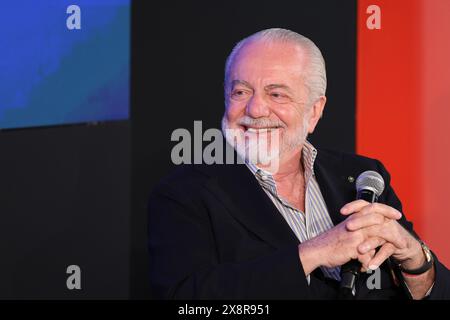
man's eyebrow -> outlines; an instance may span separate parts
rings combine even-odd
[[[266,86],[265,85],[264,90],[267,91],[273,89],[284,89],[290,93],[292,93],[292,92],[291,88],[287,85],[283,84],[270,84]],[[233,88],[237,85],[242,85],[250,89],[254,89],[252,87],[247,81],[243,80],[236,79],[231,82],[231,88]]]
[[[267,90],[276,89],[284,89],[288,91],[290,93],[292,93],[292,91],[290,87],[284,84],[270,84],[264,87],[264,88],[267,92]]]
[[[239,84],[247,87],[250,89],[252,89],[252,87],[249,83],[244,80],[242,80],[236,79],[238,80],[233,80],[231,83],[231,88],[233,88],[237,85]]]

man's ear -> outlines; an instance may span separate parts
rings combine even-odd
[[[321,96],[312,106],[310,112],[309,110],[310,118],[308,124],[309,124],[308,128],[308,132],[309,134],[313,133],[316,126],[318,122],[322,116],[325,105],[327,100],[325,96]]]

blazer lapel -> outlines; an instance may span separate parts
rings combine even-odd
[[[314,166],[315,175],[322,194],[327,206],[328,211],[334,225],[336,225],[343,221],[346,217],[340,214],[340,209],[347,203],[353,200],[356,194],[355,187],[355,183],[348,180],[349,173],[345,171],[345,166],[343,163],[341,156],[326,154],[328,153],[318,150],[317,157]]]
[[[281,214],[264,191],[254,176],[245,164],[235,164],[233,165],[220,165],[216,177],[216,181],[209,184],[208,188],[215,193],[218,199],[229,208],[230,213],[242,224],[250,231],[257,235],[260,238],[276,248],[284,247],[290,244],[296,245],[299,241]]]

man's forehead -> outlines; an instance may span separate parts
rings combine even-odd
[[[234,86],[239,85],[249,87],[260,86],[262,85],[268,89],[275,88],[284,88],[293,87],[293,84],[297,84],[303,77],[304,70],[302,66],[299,65],[277,66],[272,65],[268,67],[256,64],[251,66],[243,64],[244,65],[237,64],[235,68],[232,68],[228,78],[228,84],[234,87]]]
[[[283,81],[279,81],[281,82],[268,82],[264,87],[266,90],[275,89],[279,88],[289,90],[291,89],[289,85]],[[252,84],[244,80],[240,79],[233,79],[231,82],[231,86],[234,87],[240,85],[240,86],[244,86],[249,88],[253,88]]]
[[[305,55],[292,44],[288,47],[281,45],[278,46],[272,45],[273,46],[257,44],[258,45],[247,45],[239,51],[230,67],[230,75],[234,75],[234,78],[240,78],[240,75],[247,74],[257,74],[264,76],[274,75],[278,73],[282,74],[303,72],[301,71],[304,70],[305,60]]]

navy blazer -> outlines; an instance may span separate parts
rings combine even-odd
[[[149,201],[148,245],[150,264],[150,278],[153,297],[161,299],[335,299],[338,295],[338,282],[325,278],[319,267],[312,273],[308,284],[298,254],[298,239],[245,164],[215,165],[182,165],[160,183],[151,194]],[[346,218],[338,212],[342,206],[355,199],[355,185],[348,176],[357,177],[366,170],[375,170],[383,176],[386,187],[379,201],[402,211],[402,205],[391,187],[389,174],[379,161],[347,153],[319,149],[314,166],[316,177],[334,225],[338,224]],[[361,273],[356,285],[356,299],[406,299],[410,298],[398,273],[388,260],[380,266],[381,289],[369,289],[366,283],[370,274]],[[450,298],[450,272],[435,258],[436,281],[429,299],[441,299]],[[399,222],[414,234],[411,223],[403,216]]]

